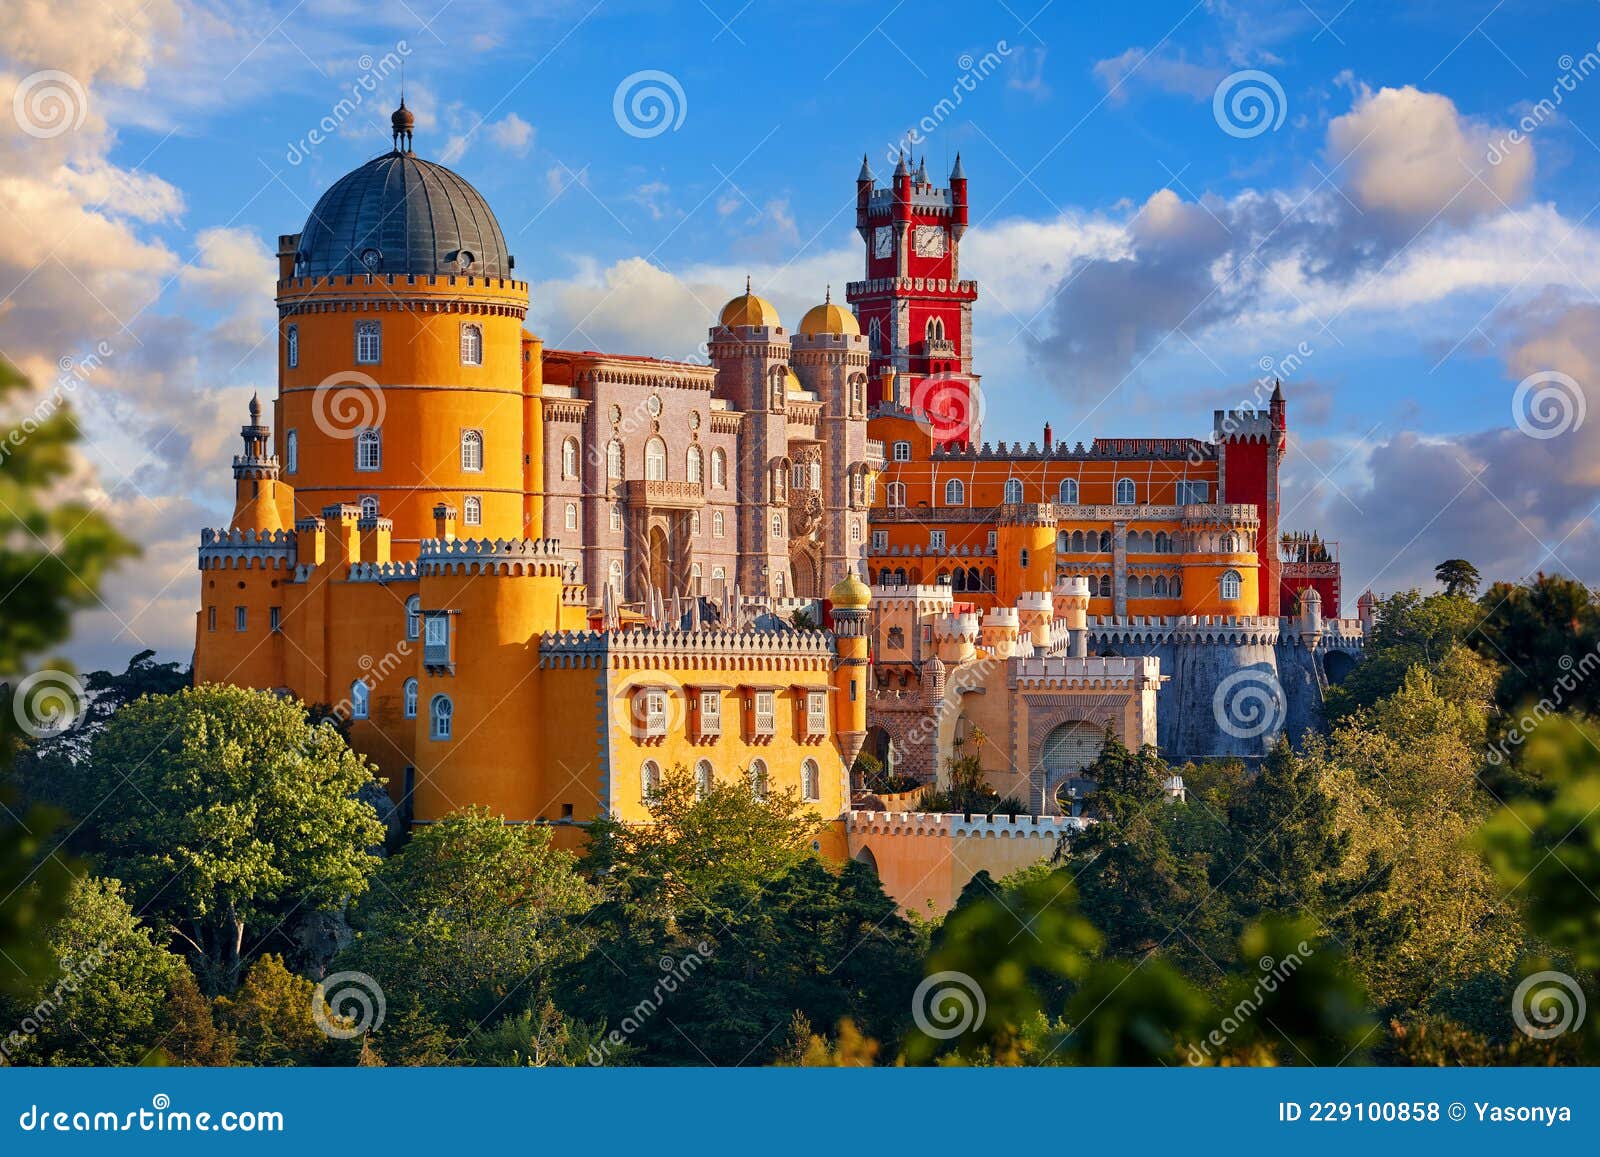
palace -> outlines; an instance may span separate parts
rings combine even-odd
[[[524,327],[530,298],[489,204],[464,179],[413,152],[413,116],[403,103],[393,116],[393,148],[336,181],[278,251],[278,386],[269,421],[254,399],[233,467],[236,506],[228,526],[202,532],[194,678],[275,689],[337,709],[410,823],[480,804],[513,821],[551,824],[569,847],[597,814],[643,822],[654,785],[679,766],[703,783],[738,777],[755,792],[792,791],[831,822],[817,850],[873,862],[902,904],[947,906],[974,871],[1017,868],[1050,852],[1090,784],[1079,775],[1107,731],[1183,755],[1260,754],[1278,733],[1312,724],[1324,685],[1360,648],[1361,624],[1338,618],[1338,560],[1314,538],[1279,539],[1277,477],[1288,425],[1281,389],[1266,409],[1217,412],[1214,439],[1121,439],[1000,446],[979,442],[982,390],[973,368],[971,318],[978,286],[958,273],[968,188],[959,157],[944,189],[903,159],[884,190],[864,164],[857,182],[857,226],[866,247],[866,279],[848,284],[845,309],[826,294],[792,332],[748,283],[709,326],[709,366],[623,354],[548,349]],[[980,759],[994,788],[1025,802],[1018,817],[921,816],[869,791],[855,767],[864,746],[900,774],[930,785],[975,731],[987,737]],[[1215,697],[1244,674],[1276,688],[1266,728],[1232,727]]]

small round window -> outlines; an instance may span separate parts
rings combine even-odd
[[[475,255],[471,251],[461,250],[456,254],[456,262],[459,269],[464,270],[470,269],[476,261]]]
[[[662,408],[662,404],[659,396],[652,394],[647,401],[647,408],[652,417],[656,417],[660,415]]]
[[[377,271],[382,265],[382,255],[380,250],[375,248],[366,248],[360,255],[360,260],[364,267],[371,271]]]

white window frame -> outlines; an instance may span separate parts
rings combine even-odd
[[[820,791],[820,767],[815,759],[808,758],[802,761],[801,770],[801,798],[807,802],[819,802],[821,798]]]
[[[1068,478],[1061,481],[1058,487],[1058,503],[1066,505],[1079,505],[1079,484],[1077,479]]]
[[[776,731],[776,693],[771,690],[757,690],[754,695],[754,700],[752,729],[754,734],[760,736],[774,735]]]
[[[697,444],[691,444],[686,452],[686,473],[687,481],[693,484],[702,485],[704,481],[704,457],[703,452]]]
[[[908,441],[894,441],[892,448],[892,460],[895,462],[909,462],[911,459],[911,443]]]
[[[1003,502],[1007,504],[1021,504],[1024,500],[1024,489],[1021,480],[1013,477],[1006,480],[1003,492]]]
[[[763,802],[768,799],[770,788],[768,768],[764,760],[758,758],[752,761],[748,774],[752,795],[755,800]]]
[[[285,452],[286,474],[298,474],[298,431],[292,428],[285,434]]]
[[[381,321],[361,321],[356,324],[355,340],[356,350],[355,360],[357,364],[366,365],[380,364],[382,355],[382,336]]]
[[[403,717],[409,719],[415,719],[418,713],[420,688],[418,680],[413,677],[407,679],[403,685]]]
[[[664,738],[667,732],[668,715],[667,692],[660,688],[643,688],[635,693],[634,706],[638,734],[641,739],[655,739]]]
[[[929,534],[929,550],[936,551],[942,552],[946,547],[946,531],[942,530],[932,530]]]
[[[569,531],[576,531],[578,528],[578,511],[577,504],[573,502],[569,502],[565,504],[564,519],[564,528]]]
[[[562,441],[562,478],[572,480],[581,480],[581,454],[577,438],[568,437]]]
[[[1224,572],[1219,581],[1219,593],[1222,600],[1227,601],[1238,601],[1242,596],[1242,577],[1238,571],[1230,569]]]
[[[625,450],[620,440],[613,438],[607,443],[606,459],[607,478],[611,480],[621,480],[625,475]]]
[[[965,486],[961,479],[948,479],[944,488],[944,506],[966,506]]]
[[[650,481],[666,481],[668,476],[667,461],[667,450],[665,441],[658,436],[653,436],[647,441],[645,449],[645,480]]]
[[[722,696],[720,691],[713,689],[702,689],[697,693],[698,727],[701,736],[720,736],[722,727]]]
[[[485,467],[485,453],[484,436],[481,429],[470,428],[461,430],[459,441],[460,470],[467,473],[482,473]]]
[[[285,330],[286,366],[292,369],[298,367],[299,361],[298,336],[298,326],[290,323]]]
[[[373,495],[363,495],[358,500],[360,511],[360,519],[365,520],[372,520],[379,517],[380,508],[378,498]]]
[[[420,595],[413,595],[408,597],[405,604],[406,616],[406,639],[411,640],[416,640],[420,637],[422,626]]]
[[[726,453],[722,448],[718,447],[712,450],[711,459],[711,483],[714,489],[725,489],[727,484],[727,470]]]
[[[382,470],[382,440],[381,429],[376,427],[367,427],[358,431],[355,440],[355,470],[362,472],[376,472]],[[372,448],[370,456],[366,452],[368,447]]]
[[[827,730],[827,713],[826,692],[819,690],[809,690],[806,694],[806,730],[809,737],[817,737],[825,735]]]
[[[1117,478],[1114,491],[1114,504],[1120,506],[1128,506],[1137,505],[1137,486],[1133,479],[1126,477]]]
[[[475,323],[463,323],[460,332],[460,358],[462,366],[482,366],[484,357],[484,339],[482,325]]]
[[[713,512],[712,519],[712,533],[714,538],[724,538],[726,533],[725,516],[724,511],[718,510]]]
[[[430,720],[429,735],[431,740],[440,741],[450,741],[453,735],[453,702],[448,695],[441,693],[433,696],[430,702]]]
[[[463,526],[482,526],[482,499],[475,494],[464,497],[462,522]]]
[[[702,799],[707,796],[714,785],[715,780],[714,769],[710,761],[705,759],[701,759],[696,762],[694,770],[696,797]]]
[[[235,632],[242,633],[248,631],[248,608],[245,606],[235,606]]]
[[[876,530],[872,532],[871,544],[871,548],[874,553],[880,553],[886,551],[888,547],[888,533],[884,530]]]
[[[368,719],[370,712],[370,689],[362,679],[356,679],[351,686],[351,719]]]

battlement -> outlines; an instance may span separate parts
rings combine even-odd
[[[997,559],[997,552],[984,545],[950,544],[940,550],[921,544],[910,545],[892,544],[886,550],[872,552],[873,558],[890,557],[932,557]]]
[[[418,564],[421,575],[491,574],[522,577],[568,577],[568,565],[559,539],[445,539],[429,538],[420,542]]]
[[[1004,444],[985,442],[980,446],[969,443],[949,443],[934,446],[931,456],[933,461],[948,460],[1027,460],[1031,461],[1062,460],[1145,459],[1203,461],[1217,459],[1217,446],[1200,439],[1186,438],[1095,438],[1087,448],[1080,441],[1069,447],[1064,441],[1041,447],[1037,442]]]
[[[979,634],[979,619],[977,614],[943,614],[933,618],[932,631],[936,639],[958,639],[975,642]]]
[[[1020,615],[1018,609],[1014,607],[997,607],[984,614],[981,621],[983,627],[1019,629],[1020,621]]]
[[[1278,433],[1269,410],[1238,409],[1234,410],[1217,410],[1213,412],[1213,445],[1229,442],[1269,442],[1277,440]]]
[[[293,565],[296,559],[296,540],[292,531],[263,531],[216,528],[206,528],[201,531],[198,559],[200,569],[215,569],[229,563],[236,567]]]
[[[1083,830],[1091,821],[1081,817],[1017,815],[970,816],[958,813],[892,812],[852,810],[846,813],[846,831],[852,834],[898,836],[999,838],[1032,839],[1056,841],[1065,833]]]
[[[872,519],[875,524],[896,522],[993,524],[1004,521],[1016,522],[1023,519],[1037,523],[1112,522],[1180,522],[1187,526],[1258,527],[1260,522],[1258,507],[1252,503],[1150,504],[1125,505],[1041,503],[988,506],[943,506],[904,508],[873,508]]]
[[[639,627],[608,631],[569,631],[544,633],[540,639],[540,662],[552,666],[602,666],[618,669],[657,669],[674,670],[711,669],[731,671],[831,670],[835,656],[835,638],[832,632],[752,629],[740,630],[704,629],[696,631]]]
[[[1159,657],[1135,656],[1095,656],[1080,658],[1053,655],[1013,659],[1008,674],[1008,685],[1013,687],[1083,689],[1157,686],[1161,680],[1161,666]]]
[[[393,562],[380,564],[371,562],[359,562],[352,564],[348,576],[348,582],[371,582],[382,583],[416,581],[419,574],[418,564],[414,562]]]
[[[847,299],[852,301],[864,296],[893,293],[946,294],[975,301],[977,294],[977,282],[970,280],[951,280],[943,278],[876,278],[847,282]]]

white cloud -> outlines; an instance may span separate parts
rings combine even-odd
[[[497,147],[516,156],[525,156],[532,146],[535,134],[534,127],[513,112],[502,119],[487,126],[487,132],[490,139]]]

